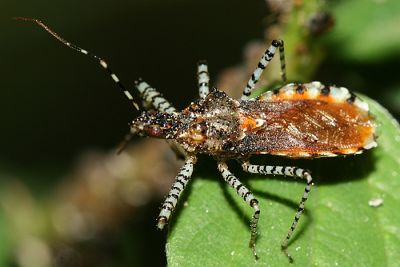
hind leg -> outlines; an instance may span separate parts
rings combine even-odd
[[[298,208],[293,221],[285,239],[282,242],[281,246],[282,250],[289,259],[290,262],[294,261],[287,249],[289,241],[293,233],[304,210],[305,204],[308,198],[312,184],[313,186],[312,177],[310,171],[300,168],[296,167],[280,166],[256,165],[251,164],[248,162],[243,162],[242,165],[243,170],[247,172],[256,174],[273,175],[281,175],[293,177],[297,177],[306,180],[306,186]]]

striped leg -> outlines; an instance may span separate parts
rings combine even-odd
[[[145,106],[150,106],[159,112],[172,113],[176,111],[175,107],[166,99],[156,89],[152,87],[147,83],[140,79],[135,82],[135,86],[140,93],[140,95],[143,101]],[[174,140],[166,140],[174,151],[178,158],[182,159],[187,157],[187,155],[183,148]],[[133,135],[133,133],[129,133],[125,139],[125,140],[129,140]]]
[[[156,89],[152,87],[147,83],[140,79],[135,82],[135,86],[139,92],[142,99],[144,109],[148,109],[153,108],[158,111],[168,113],[172,113],[176,110],[169,101],[164,98],[161,93],[159,93]],[[117,154],[121,153],[135,134],[136,133],[128,132],[125,136],[121,142],[117,149]],[[174,150],[178,150],[180,151],[179,155],[181,155],[182,151],[176,143],[172,141],[168,141],[173,147]]]
[[[293,177],[298,177],[302,179],[306,179],[307,183],[304,192],[294,219],[285,239],[282,242],[281,247],[286,256],[289,258],[290,262],[294,261],[287,249],[289,241],[293,233],[304,210],[305,202],[307,201],[309,193],[313,184],[311,175],[310,171],[296,167],[278,166],[257,165],[253,165],[248,162],[244,162],[242,165],[244,171],[251,173],[260,174],[271,175],[283,175]]]
[[[279,47],[280,60],[281,78],[283,83],[286,83],[287,79],[286,74],[285,54],[284,53],[284,44],[283,40],[280,40],[281,44]]]
[[[248,100],[250,95],[256,84],[260,78],[264,70],[268,64],[272,59],[276,53],[276,49],[279,48],[280,55],[281,71],[281,76],[284,83],[286,80],[286,72],[284,54],[284,44],[282,40],[273,40],[270,47],[266,50],[264,54],[260,60],[256,69],[251,76],[241,96],[241,100]]]
[[[199,95],[201,99],[203,99],[208,95],[209,91],[209,84],[210,78],[209,76],[207,63],[204,61],[200,61],[198,64],[197,72],[198,80]]]
[[[243,198],[254,210],[254,213],[251,222],[250,226],[251,230],[251,235],[249,243],[249,247],[252,248],[254,257],[258,259],[256,252],[256,247],[255,243],[257,235],[257,227],[260,215],[260,210],[258,205],[258,201],[248,189],[230,172],[225,162],[218,162],[218,168],[222,175],[224,179],[230,186],[236,190],[237,194]]]
[[[196,162],[196,157],[192,156],[187,159],[177,176],[176,175],[175,181],[171,189],[162,206],[161,211],[157,219],[157,226],[161,231],[165,225],[168,221],[177,203],[180,196],[187,184],[191,176],[193,171],[193,167]]]
[[[38,19],[30,18],[18,17],[17,20],[27,21],[31,21],[37,24],[59,41],[68,47],[79,52],[92,58],[98,61],[101,66],[106,70],[113,80],[122,91],[131,103],[132,103],[136,110],[140,110],[138,105],[134,100],[132,96],[129,91],[125,88],[118,78],[109,67],[107,63],[104,60],[97,56],[84,49],[77,46],[72,43],[69,42],[63,38]]]
[[[160,93],[154,88],[144,81],[140,79],[135,82],[135,86],[140,93],[140,95],[146,106],[151,106],[156,110],[161,112],[170,113],[174,112],[176,110],[169,101],[164,98],[161,93]]]

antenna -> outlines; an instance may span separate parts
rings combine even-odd
[[[17,17],[13,19],[24,21],[34,22],[49,33],[55,38],[62,43],[68,47],[79,52],[92,58],[99,61],[100,65],[106,70],[113,80],[122,91],[131,103],[132,103],[136,110],[140,110],[138,105],[129,91],[124,86],[116,75],[110,68],[106,62],[101,58],[94,54],[93,54],[86,50],[66,40],[54,31],[41,21],[37,19],[31,18],[21,17]]]

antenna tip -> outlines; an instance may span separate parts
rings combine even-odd
[[[37,22],[38,20],[33,18],[23,17],[13,17],[14,20],[27,21],[33,21]]]

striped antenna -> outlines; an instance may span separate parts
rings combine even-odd
[[[21,17],[17,17],[14,19],[24,21],[29,21],[33,22],[37,24],[49,33],[55,38],[66,46],[83,54],[93,58],[99,61],[100,65],[106,70],[113,80],[122,91],[135,108],[135,109],[139,111],[139,105],[134,101],[133,97],[130,93],[123,85],[120,81],[118,77],[114,74],[105,61],[96,55],[93,54],[88,51],[77,46],[69,42],[63,38],[41,21],[37,19],[31,18]]]

